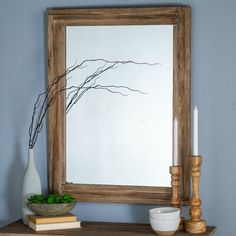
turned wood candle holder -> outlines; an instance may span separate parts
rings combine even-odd
[[[173,207],[176,207],[181,209],[181,205],[180,190],[180,181],[182,169],[181,166],[170,166],[171,181],[172,191],[172,195],[171,200],[170,202]],[[185,220],[181,217],[180,225],[179,226],[178,230],[183,230],[183,220]]]
[[[202,158],[201,156],[195,156],[191,157],[191,167],[192,187],[192,196],[190,204],[191,206],[189,210],[189,214],[191,218],[190,220],[185,221],[185,231],[189,232],[190,233],[202,233],[206,232],[206,223],[205,221],[201,219],[202,213],[201,206],[201,202],[199,190],[199,184],[201,168]]]
[[[181,170],[181,166],[170,166],[171,182],[172,189],[172,193],[171,202],[170,202],[173,207],[181,208],[180,191],[180,180]]]

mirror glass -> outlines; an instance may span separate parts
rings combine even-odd
[[[172,132],[173,110],[173,25],[142,25],[136,26],[132,25],[118,26],[66,26],[66,68],[88,59],[100,58],[112,61],[126,61],[131,60],[136,62],[159,63],[154,66],[131,64],[121,65],[114,69],[109,70],[98,79],[100,84],[106,85],[125,86],[143,92],[127,91],[117,94],[102,90],[90,90],[82,96],[80,100],[72,108],[66,117],[66,182],[85,184],[125,185],[144,186],[170,186],[170,181],[169,167],[172,162]],[[88,62],[85,67],[70,74],[67,86],[78,85],[88,76],[94,73],[99,67],[104,66],[104,62]]]

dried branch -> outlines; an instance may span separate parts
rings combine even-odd
[[[80,64],[76,64],[69,68],[62,74],[54,78],[51,84],[49,84],[47,88],[44,92],[39,94],[33,108],[33,112],[29,129],[29,148],[33,148],[37,140],[38,136],[41,131],[43,127],[43,121],[49,109],[53,104],[61,93],[66,91],[67,93],[66,99],[67,103],[66,108],[66,114],[70,111],[73,106],[78,102],[85,93],[92,89],[103,90],[107,91],[114,94],[118,94],[124,96],[128,96],[127,91],[133,92],[137,92],[142,94],[146,93],[142,91],[137,89],[130,88],[126,86],[120,85],[102,85],[97,82],[101,77],[101,75],[110,70],[116,69],[121,65],[129,64],[142,65],[152,66],[159,65],[159,63],[153,63],[129,61],[110,61],[102,59],[93,59],[89,60],[83,60]],[[69,74],[78,69],[83,69],[88,66],[87,63],[92,63],[95,62],[100,62],[104,64],[96,69],[94,73],[86,77],[84,81],[78,86],[72,85],[74,86],[67,87],[67,83],[70,78],[71,77],[67,77]],[[64,80],[65,82],[63,86],[59,86],[59,82]]]

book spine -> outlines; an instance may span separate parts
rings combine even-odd
[[[71,222],[75,222],[77,221],[77,217],[75,216],[59,217],[50,217],[42,218],[38,218],[30,217],[29,215],[29,221],[30,221],[35,224],[43,224],[56,223]]]
[[[45,224],[34,224],[31,222],[29,222],[29,227],[35,230],[36,231],[53,230],[67,229],[80,228],[81,226],[80,227],[80,222],[78,221],[76,222],[71,222],[61,223]]]

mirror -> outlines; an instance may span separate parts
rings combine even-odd
[[[49,114],[49,186],[51,191],[62,193],[67,192],[73,195],[80,201],[126,202],[135,203],[168,203],[171,196],[171,180],[168,167],[172,164],[172,126],[174,117],[178,118],[180,130],[178,135],[179,145],[179,162],[183,168],[181,187],[182,198],[188,201],[189,193],[189,170],[188,166],[190,145],[189,89],[190,85],[190,9],[186,7],[156,7],[154,8],[116,8],[94,9],[51,9],[48,16],[49,82],[56,76],[61,74],[77,61],[79,63],[88,59],[102,58],[111,61],[129,61],[153,63],[159,63],[154,66],[133,64],[121,65],[114,69],[103,74],[98,82],[105,85],[125,86],[142,92],[128,91],[128,94],[116,94],[105,91],[92,90],[85,94],[66,116],[65,110],[67,93],[59,96]],[[86,68],[72,72],[67,82],[67,86],[79,85],[87,77],[106,64],[102,61],[86,62]],[[65,81],[58,86],[65,86]]]
[[[114,70],[108,71],[100,76],[99,83],[104,84],[121,85],[140,90],[145,93],[137,93],[125,91],[125,96],[94,90],[90,91],[71,109],[66,118],[66,181],[74,183],[149,186],[170,186],[170,176],[168,170],[172,160],[172,118],[173,108],[172,104],[173,98],[173,26],[167,25],[156,25],[152,26],[66,26],[66,67],[68,68],[77,61],[81,62],[89,58],[105,58],[111,60],[130,61],[159,62],[156,66],[134,65],[121,65]],[[93,74],[96,69],[105,65],[104,61],[86,62],[86,67],[81,70],[77,70],[70,74],[67,84],[68,88],[74,85],[79,86],[87,75]]]

